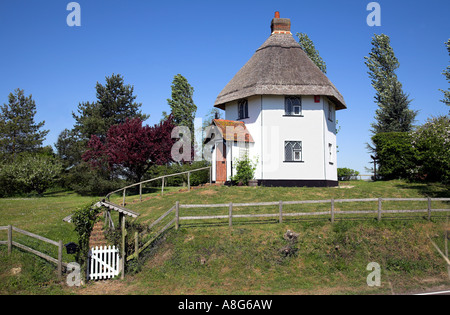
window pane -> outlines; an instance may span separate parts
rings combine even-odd
[[[292,103],[290,98],[286,98],[285,103],[285,114],[287,115],[291,115],[292,113]]]
[[[299,97],[286,97],[285,100],[285,114],[288,115],[300,115],[302,111],[301,104],[301,98]]]
[[[299,150],[303,149],[301,147],[301,142],[297,141],[299,142],[294,142],[294,144],[293,149],[295,150]]]
[[[248,118],[248,101],[246,100],[242,100],[238,102],[238,119],[241,119]]]
[[[292,151],[292,146],[291,142],[286,142],[285,147],[285,161],[291,161],[293,160]]]

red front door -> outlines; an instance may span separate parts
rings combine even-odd
[[[226,158],[226,145],[223,143],[219,143],[217,144],[216,155],[216,182],[221,183],[225,182],[227,179]]]

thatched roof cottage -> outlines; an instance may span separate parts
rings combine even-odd
[[[214,120],[214,124],[220,131],[219,137],[214,137],[212,150],[213,180],[217,182],[228,182],[235,173],[235,162],[246,154],[257,163],[255,177],[259,184],[270,186],[337,186],[336,135],[336,111],[346,109],[344,98],[326,76],[309,58],[292,35],[290,28],[290,19],[280,18],[277,11],[271,25],[271,35],[219,94],[214,106],[225,111],[225,120]]]

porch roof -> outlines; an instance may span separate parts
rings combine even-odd
[[[223,139],[227,141],[254,143],[254,141],[250,133],[246,127],[244,121],[237,121],[218,119],[213,119],[213,123],[219,131]]]

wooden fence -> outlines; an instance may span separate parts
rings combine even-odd
[[[110,200],[110,196],[116,193],[122,192],[123,196],[123,205],[125,205],[126,190],[139,186],[139,192],[140,200],[142,203],[142,191],[143,185],[147,183],[162,180],[161,191],[161,195],[164,195],[164,189],[165,183],[167,178],[187,174],[187,189],[190,190],[190,174],[196,172],[209,169],[209,179],[210,185],[212,182],[212,166],[207,166],[209,167],[205,167],[187,171],[173,174],[166,175],[144,181],[124,187],[109,193],[106,195],[105,199],[109,201]]]
[[[371,214],[376,215],[377,220],[381,222],[383,214],[414,213],[423,213],[427,215],[427,219],[431,220],[432,213],[441,212],[450,212],[450,209],[432,209],[432,201],[450,201],[450,198],[368,198],[364,199],[337,199],[317,200],[295,201],[262,202],[258,203],[234,203],[212,204],[181,204],[178,202],[170,209],[148,227],[150,231],[162,222],[166,217],[175,212],[175,217],[166,224],[149,238],[145,244],[139,248],[139,237],[147,237],[149,236],[135,234],[135,253],[127,257],[127,261],[138,258],[140,253],[145,249],[165,231],[173,225],[177,231],[180,225],[180,221],[222,219],[228,219],[228,224],[231,228],[233,224],[233,219],[242,218],[277,218],[279,223],[283,223],[283,219],[287,217],[322,216],[328,216],[331,222],[334,223],[336,218],[336,214],[340,215],[351,214]],[[383,202],[389,202],[392,201],[414,201],[427,202],[427,209],[393,210],[382,209]],[[329,210],[325,211],[305,212],[286,212],[284,207],[288,205],[323,204],[329,203]],[[181,216],[182,209],[207,209],[210,208],[224,208],[228,210],[227,215],[213,215],[191,216]],[[378,210],[364,210],[336,211],[335,206],[338,203],[357,203],[355,202],[371,203],[376,203]],[[233,209],[244,207],[266,207],[269,206],[275,206],[278,213],[252,214],[233,213]]]
[[[376,214],[379,221],[382,219],[382,214],[391,213],[426,213],[430,221],[432,212],[450,212],[450,209],[432,209],[432,201],[450,201],[450,198],[367,198],[365,199],[340,199],[318,200],[294,201],[263,202],[257,203],[236,203],[220,204],[204,205],[200,204],[194,205],[182,205],[177,203],[176,212],[176,227],[179,226],[179,221],[186,220],[228,219],[230,227],[234,218],[267,218],[274,217],[278,218],[279,223],[283,223],[283,217],[313,216],[320,216],[329,215],[332,223],[335,221],[336,214]],[[382,205],[383,201],[424,201],[428,204],[427,209],[405,210],[383,210]],[[228,208],[228,215],[200,216],[179,216],[180,209],[191,209],[193,208]],[[329,211],[307,212],[293,212],[287,213],[283,211],[283,205],[290,205],[313,204],[322,204],[330,202]],[[335,203],[351,203],[353,202],[377,202],[378,206],[378,210],[359,210],[343,211],[335,212]],[[233,208],[238,207],[254,207],[256,206],[278,206],[278,213],[264,214],[233,214]]]
[[[0,241],[0,244],[8,245],[8,254],[11,254],[12,248],[14,246],[31,253],[36,255],[44,259],[57,265],[58,279],[61,280],[62,278],[62,269],[63,267],[67,268],[67,263],[62,263],[63,244],[61,240],[57,242],[35,234],[22,230],[13,226],[9,225],[10,226],[0,226],[0,230],[7,230],[8,237],[7,241]],[[58,257],[57,259],[24,245],[17,242],[13,241],[13,231],[14,231],[41,241],[54,245],[58,247]]]

